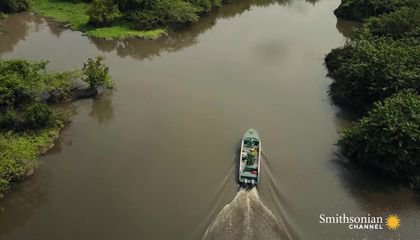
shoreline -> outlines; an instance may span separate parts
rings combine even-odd
[[[1,62],[1,70],[6,72],[2,84],[2,93],[13,92],[1,98],[0,115],[0,198],[4,196],[12,186],[26,179],[34,174],[39,162],[39,157],[47,153],[56,143],[62,131],[71,120],[72,115],[67,108],[60,109],[60,104],[70,104],[78,100],[96,97],[105,90],[113,87],[109,74],[109,68],[102,63],[104,57],[98,56],[94,59],[88,58],[80,71],[76,70],[64,72],[47,72],[46,67],[48,63],[44,61],[38,62],[33,62],[25,60],[6,60]],[[34,78],[38,80],[38,86],[31,85]],[[34,74],[29,77],[24,74],[31,70]],[[21,81],[21,85],[16,85],[16,81]],[[21,100],[22,95],[26,97]]]
[[[62,124],[62,126],[60,126],[56,129],[55,129],[54,133],[50,138],[48,142],[47,142],[43,145],[39,146],[39,150],[37,156],[36,164],[37,165],[28,167],[29,166],[25,166],[25,172],[22,178],[18,181],[17,182],[26,180],[27,179],[34,175],[38,165],[39,159],[40,157],[44,155],[51,149],[55,146],[57,140],[60,138],[61,132],[67,125],[68,124]]]
[[[91,4],[85,3],[57,2],[53,2],[49,0],[32,0],[31,9],[30,7],[29,12],[43,17],[47,19],[61,24],[66,28],[77,31],[80,31],[85,36],[109,40],[118,40],[134,38],[149,40],[155,40],[167,36],[168,30],[163,28],[159,28],[151,30],[136,30],[127,22],[122,20],[116,21],[113,25],[105,27],[93,27],[88,25],[89,17],[87,12]]]
[[[25,140],[30,142],[32,146],[31,146],[35,151],[35,158],[33,159],[28,158],[20,161],[23,162],[22,167],[24,170],[21,174],[17,174],[13,177],[13,181],[9,188],[5,191],[0,191],[0,199],[5,197],[9,191],[11,191],[14,185],[26,180],[31,177],[36,173],[38,166],[40,157],[46,155],[50,149],[51,149],[55,146],[57,141],[60,139],[62,131],[71,123],[70,119],[73,115],[66,110],[68,109],[57,110],[58,113],[63,114],[63,118],[57,125],[57,126],[46,129],[41,130],[37,132],[32,132],[21,134],[11,134],[8,136],[13,137],[19,139],[16,141]],[[56,108],[60,105],[65,104],[67,109],[68,108],[67,104],[71,105],[73,103],[80,100],[85,99],[92,99],[96,97],[101,95],[104,91],[87,91],[83,92],[77,89],[73,89],[73,94],[67,101],[59,103],[60,104],[52,107]],[[0,135],[6,135],[11,132],[4,132],[0,131]]]

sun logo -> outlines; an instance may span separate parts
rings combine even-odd
[[[395,230],[399,228],[400,226],[400,218],[396,215],[389,215],[386,219],[386,227],[390,230]]]

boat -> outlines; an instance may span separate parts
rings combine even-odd
[[[239,175],[238,173],[239,180],[239,184],[244,187],[252,188],[258,184],[260,180],[261,160],[261,141],[260,137],[258,133],[255,129],[250,129],[245,132],[242,140],[239,161]]]

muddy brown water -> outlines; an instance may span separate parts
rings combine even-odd
[[[157,41],[130,40],[114,41],[91,39],[76,31],[66,30],[55,23],[30,14],[13,15],[1,23],[4,33],[0,37],[0,53],[3,58],[28,58],[34,60],[51,60],[51,70],[78,69],[89,56],[104,55],[117,89],[92,100],[77,101],[72,107],[76,113],[54,148],[42,159],[38,170],[33,177],[13,188],[0,203],[0,239],[20,240],[41,239],[221,239],[282,239],[286,232],[291,239],[420,239],[420,201],[409,189],[383,177],[369,174],[348,163],[338,155],[336,147],[337,131],[348,124],[339,110],[330,103],[327,92],[331,80],[327,78],[323,58],[332,48],[342,45],[350,34],[352,23],[336,19],[332,12],[340,2],[331,0],[299,1],[242,0],[226,6],[190,27]],[[244,131],[251,127],[256,128],[262,137],[264,153],[262,180],[257,191],[247,192],[239,191],[235,181],[235,162],[239,141]],[[319,224],[319,214],[334,215],[343,213],[354,216],[398,214],[403,222],[398,230],[349,230],[346,224]]]

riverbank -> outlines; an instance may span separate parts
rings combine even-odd
[[[98,94],[98,88],[111,87],[108,68],[102,64],[103,57],[89,58],[81,70],[62,72],[47,72],[47,62],[32,62],[25,60],[0,60],[0,97],[0,198],[8,190],[13,183],[18,182],[32,175],[37,165],[37,157],[52,148],[61,131],[68,121],[68,114],[55,110],[54,105],[58,103],[74,101],[79,99],[93,97]]]
[[[156,39],[166,35],[169,29],[178,29],[192,24],[198,21],[201,17],[225,4],[231,3],[233,0],[200,1],[178,0],[142,1],[129,0],[125,1],[104,0],[78,1],[70,2],[63,0],[31,0],[31,9],[37,13],[54,19],[65,24],[75,30],[80,30],[89,36],[108,39],[118,39],[133,38]]]
[[[354,37],[342,47],[333,50],[325,57],[325,63],[329,72],[328,76],[335,80],[330,86],[329,93],[334,103],[342,107],[357,113],[361,118],[351,127],[342,131],[338,144],[343,155],[349,159],[371,169],[375,169],[391,177],[408,183],[413,188],[420,191],[420,69],[418,62],[420,55],[420,43],[419,39],[420,27],[420,4],[416,1],[411,0],[403,1],[394,0],[390,1],[374,1],[342,0],[341,4],[335,11],[335,15],[349,19],[363,21],[363,25],[355,31]]]
[[[54,142],[58,139],[60,131],[65,125],[63,121],[55,126],[38,131],[22,133],[4,132],[0,132],[0,147],[1,151],[0,160],[0,199],[9,188],[13,182],[21,181],[33,175],[38,163],[38,156],[44,154],[54,146]]]
[[[358,21],[362,21],[370,17],[372,17],[390,13],[395,11],[403,7],[416,8],[420,6],[419,1],[415,0],[390,0],[386,1],[360,0],[342,0],[340,6],[333,12],[337,17],[345,19]]]
[[[126,21],[122,20],[116,21],[112,26],[104,27],[93,27],[88,24],[89,20],[88,11],[92,4],[83,2],[77,3],[61,1],[47,0],[31,0],[31,7],[34,12],[46,17],[49,17],[64,24],[74,30],[78,30],[83,32],[88,36],[107,39],[118,39],[131,38],[156,39],[164,36],[167,34],[167,30],[162,28],[158,28],[151,30],[147,30],[143,31],[139,30],[135,30],[133,25]]]

